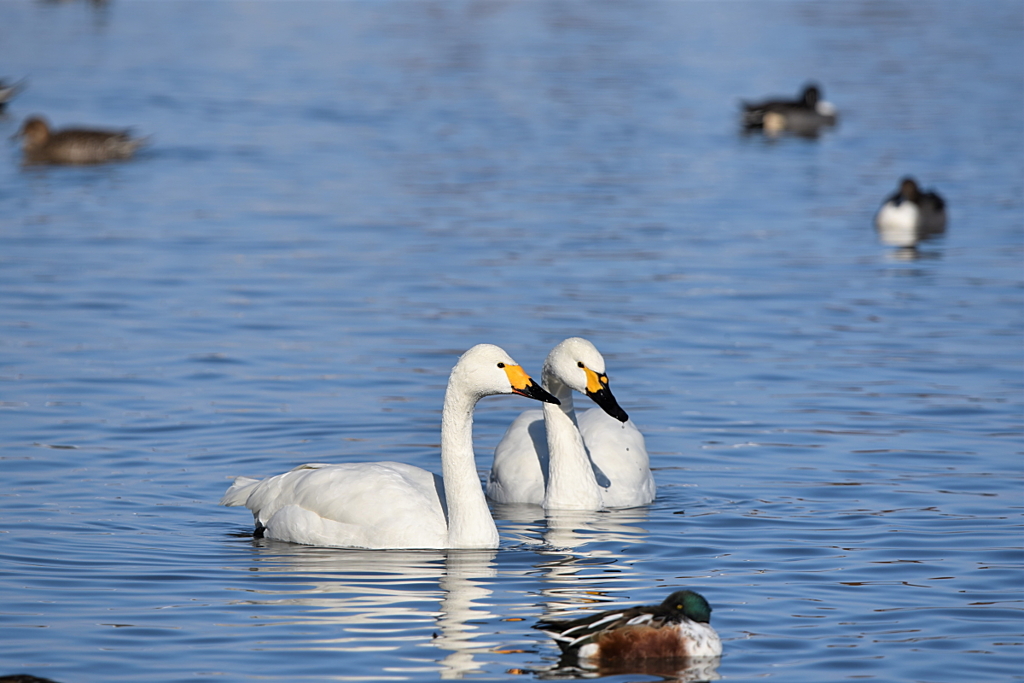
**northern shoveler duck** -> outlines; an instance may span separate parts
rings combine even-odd
[[[681,590],[673,593],[659,605],[607,611],[570,621],[542,621],[533,627],[545,631],[557,642],[564,655],[605,666],[624,662],[657,659],[704,658],[721,656],[722,648],[719,636],[709,624],[711,608],[703,596],[691,590]]]
[[[26,119],[16,136],[23,137],[24,162],[31,164],[93,164],[128,159],[145,142],[146,138],[132,138],[127,130],[116,131],[85,129],[67,129],[56,131],[51,131],[45,119],[39,116],[33,116]]]
[[[513,421],[495,449],[493,465],[487,483],[487,496],[499,503],[529,503],[542,505],[547,509],[593,510],[602,508],[633,507],[651,503],[655,497],[655,485],[643,436],[611,393],[603,357],[590,341],[576,336],[560,342],[548,355],[542,370],[542,385],[560,400],[560,405],[546,404],[542,410],[527,410]],[[599,407],[576,414],[573,403],[573,390],[590,397]]]
[[[945,201],[934,191],[923,192],[912,177],[906,177],[901,180],[900,189],[886,200],[875,217],[875,222],[881,241],[887,245],[907,248],[915,246],[919,242],[944,233],[946,225]]]
[[[809,84],[804,89],[799,98],[795,100],[775,99],[757,103],[742,102],[743,110],[742,123],[745,130],[762,130],[769,135],[776,135],[785,131],[807,136],[816,136],[822,128],[834,125],[837,120],[837,112],[835,106],[821,99],[821,90],[816,84]]]
[[[10,84],[0,79],[0,112],[3,112],[9,102],[24,86],[24,80]]]

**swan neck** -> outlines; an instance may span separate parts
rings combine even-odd
[[[473,410],[480,397],[458,388],[454,373],[446,392],[442,415],[441,440],[442,473],[447,504],[448,530],[448,548],[494,548],[498,546],[498,533],[486,501],[476,468],[472,439]]]
[[[569,416],[574,424],[576,424],[576,418],[574,409],[573,394],[573,390],[564,382],[546,365],[542,371],[542,385],[547,391],[559,399],[560,405],[556,406],[549,404],[544,404],[546,414],[548,406],[554,408]]]
[[[543,407],[549,455],[547,487],[545,491],[544,505],[545,509],[571,509],[592,510],[601,508],[601,494],[589,455],[585,446],[571,407],[568,414],[561,407],[546,403]]]

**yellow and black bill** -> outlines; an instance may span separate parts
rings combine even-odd
[[[558,405],[561,403],[557,398],[545,390],[538,384],[518,365],[504,365],[504,369],[511,385],[514,393],[537,400]]]
[[[598,374],[589,368],[585,368],[587,376],[587,387],[586,394],[610,416],[624,423],[629,419],[627,414],[621,407],[611,392],[606,374]]]

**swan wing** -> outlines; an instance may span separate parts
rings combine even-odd
[[[628,507],[648,504],[655,499],[655,486],[643,435],[631,420],[621,423],[597,407],[577,414],[579,427],[593,464],[598,483],[602,490],[602,502],[605,507]]]
[[[488,478],[486,494],[492,500],[499,503],[529,503],[541,505],[544,500],[547,473],[548,451],[543,410],[532,409],[522,413],[511,423],[496,448],[492,468]]]
[[[252,511],[266,538],[313,545],[371,548],[442,548],[447,546],[447,523],[440,478],[420,468],[397,462],[304,465],[288,472],[257,482],[241,478],[225,493],[224,504],[234,504],[245,495],[244,505]]]

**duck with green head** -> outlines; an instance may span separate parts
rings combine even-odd
[[[681,590],[673,593],[659,605],[642,606],[602,612],[578,619],[566,621],[542,621],[533,627],[545,631],[558,643],[564,655],[605,665],[628,661],[716,657],[722,654],[721,640],[710,624],[711,607],[702,595],[690,590]]]

